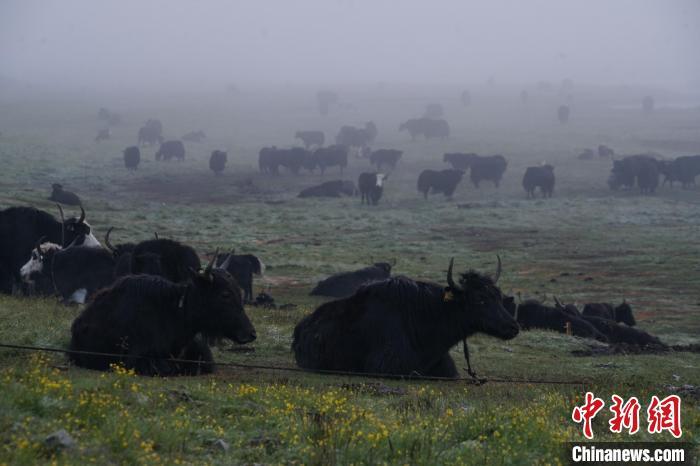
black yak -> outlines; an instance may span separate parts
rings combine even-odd
[[[133,248],[130,268],[132,274],[154,273],[153,256],[158,258],[159,265],[156,270],[160,271],[159,275],[175,283],[186,281],[190,276],[190,271],[201,269],[201,263],[197,254],[191,247],[170,239],[159,238],[140,242]]]
[[[528,198],[535,198],[535,189],[539,186],[543,198],[552,196],[555,183],[554,167],[550,165],[542,165],[544,166],[528,167],[524,175],[522,183]]]
[[[140,151],[139,147],[135,146],[127,147],[123,152],[123,157],[125,166],[128,170],[132,170],[132,171],[137,169],[141,159]]]
[[[266,147],[260,150],[258,161],[260,171],[264,173],[279,174],[279,167],[283,167],[290,172],[294,174],[299,174],[301,168],[306,166],[309,160],[313,156],[310,152],[300,147],[296,147],[288,149],[280,149],[274,147]]]
[[[700,173],[700,155],[694,155],[692,156],[678,156],[673,162],[673,173],[682,184],[683,188],[687,188],[695,184],[695,179]]]
[[[235,255],[232,251],[229,255],[221,254],[217,257],[217,266],[222,266],[226,264],[225,268],[233,277],[244,292],[244,302],[253,302],[253,275],[263,276],[265,269],[265,265],[257,256],[250,254]]]
[[[98,290],[112,283],[114,279],[115,260],[110,252],[102,248],[83,246],[70,246],[64,249],[53,243],[44,243],[40,240],[41,244],[37,244],[29,259],[20,270],[21,278],[27,283],[32,284],[36,281],[51,284],[53,289],[43,290],[43,294],[50,294],[54,292],[61,296],[64,303],[75,303],[82,304]]]
[[[493,279],[473,271],[462,274],[457,285],[452,279],[452,259],[447,271],[447,287],[398,276],[363,286],[352,296],[323,304],[297,324],[294,331],[292,347],[297,364],[303,368],[314,370],[330,370],[410,376],[415,375],[456,378],[459,374],[448,351],[462,340],[468,362],[466,338],[480,331],[504,339],[511,339],[518,334],[519,328],[512,316],[501,306],[502,295],[496,284],[500,270],[500,259],[497,276]],[[469,366],[469,375],[475,375]]]
[[[420,118],[418,119],[410,119],[403,123],[399,127],[399,131],[408,130],[412,140],[421,135],[426,139],[437,138],[444,139],[449,137],[450,131],[449,125],[446,121],[441,119]]]
[[[383,183],[388,179],[388,175],[377,173],[362,172],[358,179],[358,186],[361,196],[361,204],[364,204],[366,200],[368,205],[376,205],[381,198],[383,193]]]
[[[468,170],[472,161],[479,157],[474,153],[445,153],[443,156],[443,162],[448,163],[455,169],[464,171]]]
[[[156,119],[149,119],[144,126],[139,129],[138,136],[138,146],[149,144],[147,145],[155,145],[156,143],[163,144],[163,139],[162,135],[163,129],[162,123]]]
[[[358,128],[351,126],[342,126],[338,133],[335,140],[337,145],[344,145],[349,147],[362,148],[366,147],[373,142],[377,135],[377,129],[375,124],[371,121],[366,123],[364,128]]]
[[[70,244],[98,247],[100,244],[91,232],[91,227],[85,220],[85,212],[81,206],[81,218],[70,218],[64,221],[62,208],[58,205],[62,221],[57,220],[47,212],[29,207],[11,207],[0,211],[0,292],[10,294],[22,281],[20,269],[26,262],[40,239],[63,246]]]
[[[64,190],[62,185],[55,182],[52,186],[52,192],[48,200],[50,200],[61,204],[74,206],[78,206],[82,205],[80,198],[74,193],[70,191]]]
[[[357,190],[354,183],[348,180],[333,180],[318,185],[303,189],[299,194],[298,197],[302,198],[315,197],[331,197],[352,196],[356,195]]]
[[[211,154],[209,162],[209,167],[216,175],[220,175],[224,170],[225,166],[227,162],[227,152],[222,151],[218,150],[214,150]]]
[[[470,178],[475,187],[479,188],[479,183],[484,180],[492,181],[497,188],[507,167],[507,162],[503,156],[499,155],[494,155],[492,156],[477,156],[473,158],[470,164]]]
[[[321,131],[297,131],[295,134],[295,138],[301,139],[305,146],[307,150],[313,146],[320,147],[324,145],[325,139],[325,134]]]
[[[350,296],[354,293],[362,286],[372,282],[386,279],[390,276],[392,265],[384,262],[380,262],[368,267],[353,271],[336,273],[319,282],[310,293],[310,295],[338,297],[337,298]]]
[[[584,315],[583,319],[594,327],[600,332],[605,335],[610,343],[622,343],[641,346],[654,345],[664,345],[657,337],[651,335],[644,331],[624,325],[622,325],[612,320],[600,317]]]
[[[624,323],[630,326],[635,326],[636,322],[631,307],[624,299],[621,304],[617,306],[607,303],[589,303],[585,304],[582,314],[584,316],[591,316],[604,318]]]
[[[399,150],[391,149],[381,149],[373,151],[370,155],[370,164],[376,166],[377,170],[381,170],[382,165],[387,165],[394,169],[397,163],[402,156],[403,152]]]
[[[182,141],[176,140],[171,140],[162,142],[158,150],[155,154],[155,158],[157,161],[162,160],[166,161],[174,158],[180,161],[184,160],[185,156],[185,150],[184,145]]]
[[[429,192],[433,194],[438,193],[443,193],[446,198],[452,198],[457,186],[461,180],[464,174],[463,170],[449,169],[439,171],[433,170],[425,170],[420,173],[417,182],[417,190],[423,194],[426,200]]]
[[[607,342],[607,338],[590,324],[569,309],[546,306],[537,301],[529,300],[522,303],[517,306],[517,321],[523,330],[538,329],[547,329],[556,331],[560,333],[566,333],[567,325],[569,323],[573,335],[585,338],[593,338],[603,342]]]
[[[659,183],[659,168],[658,161],[649,155],[636,155],[628,156],[620,160],[614,160],[608,182],[610,189],[617,190],[621,187],[626,187],[630,188],[637,184],[641,193],[654,193]]]
[[[333,166],[339,166],[341,175],[343,173],[343,169],[347,167],[348,161],[348,146],[344,145],[336,145],[338,144],[327,147],[317,149],[314,153],[314,158],[320,169],[323,175],[325,172],[326,168]]]
[[[69,353],[70,360],[78,366],[99,370],[108,370],[111,364],[119,363],[140,374],[164,376],[213,372],[214,368],[212,355],[203,339],[229,338],[239,343],[248,343],[256,339],[255,330],[243,309],[240,290],[226,270],[213,269],[211,262],[203,272],[190,271],[190,277],[185,283],[177,284],[160,277],[142,275],[122,277],[110,287],[99,292],[71,325],[70,351],[117,354],[121,356],[106,356]],[[168,359],[182,359],[202,361],[198,363],[183,363]]]

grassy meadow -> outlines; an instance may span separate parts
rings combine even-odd
[[[55,181],[80,195],[99,240],[113,226],[112,243],[149,239],[155,233],[191,244],[204,258],[218,247],[259,255],[267,267],[265,277],[256,280],[255,292],[265,288],[284,309],[245,308],[258,331],[253,352],[232,351],[228,341],[213,349],[217,361],[294,368],[290,346],[293,326],[324,300],[307,295],[315,282],[329,274],[395,259],[394,273],[444,283],[448,260],[454,256],[456,269],[495,272],[497,253],[503,260],[502,290],[522,297],[577,303],[626,300],[632,304],[640,328],[673,345],[700,344],[700,190],[660,187],[655,195],[608,191],[609,160],[578,161],[581,150],[605,143],[621,155],[653,151],[667,157],[700,153],[700,100],[698,96],[659,95],[654,115],[642,115],[635,90],[586,88],[576,92],[570,123],[561,126],[555,116],[561,97],[531,90],[527,106],[518,101],[519,89],[472,89],[473,105],[463,108],[456,89],[358,88],[340,92],[344,105],[323,118],[317,114],[313,90],[290,88],[233,93],[170,95],[41,95],[0,99],[0,208],[27,204],[55,213],[56,207],[46,200]],[[700,443],[700,354],[691,352],[578,356],[600,344],[552,332],[530,330],[507,342],[484,336],[470,338],[471,361],[479,376],[500,380],[485,383],[382,380],[270,370],[223,367],[211,377],[142,378],[120,368],[106,374],[70,367],[63,354],[39,354],[0,348],[0,464],[558,464],[564,462],[562,442],[583,440],[580,426],[571,421],[571,411],[589,390],[606,401],[606,409],[593,422],[597,440],[672,440],[669,434],[612,435],[608,430],[610,394],[639,397],[644,411],[652,395],[665,396],[682,384],[696,387],[682,392],[683,440]],[[304,187],[340,177],[339,173],[263,176],[257,172],[257,153],[263,145],[292,146],[295,130],[321,129],[330,143],[342,124],[360,125],[372,119],[380,132],[373,148],[398,148],[405,154],[385,184],[384,196],[377,207],[361,206],[359,198],[300,199],[295,196]],[[81,310],[47,299],[0,296],[0,343],[67,347],[71,322]],[[442,153],[455,151],[504,155],[510,162],[499,190],[487,183],[475,190],[466,175],[451,201],[435,195],[425,201],[416,190],[416,178],[423,168],[443,168]],[[142,164],[134,174],[124,169],[121,151],[136,142],[137,129],[149,118],[161,118],[166,138],[176,138],[201,128],[208,134],[205,143],[188,143],[185,162],[155,162],[155,147],[142,148]],[[442,102],[452,132],[449,140],[411,142],[408,134],[398,132],[400,121],[420,115],[427,102]],[[554,165],[557,182],[553,198],[527,200],[520,182],[526,167],[546,162]],[[112,140],[94,143],[101,105],[123,114],[123,123],[112,128]],[[222,177],[208,171],[208,157],[213,149],[228,150],[229,162]],[[76,443],[67,449],[53,449],[45,444],[46,435],[64,428]],[[361,171],[371,171],[367,160],[352,158],[342,178],[356,181]],[[459,368],[464,365],[460,347],[452,351]],[[689,108],[663,104],[691,100]],[[570,382],[565,384],[528,383],[521,380]]]

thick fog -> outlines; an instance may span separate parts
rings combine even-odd
[[[541,80],[557,82],[566,77],[582,83],[648,85],[696,89],[700,87],[700,1],[597,0],[475,1],[454,0],[420,1],[369,0],[227,1],[85,1],[3,0],[0,4],[0,76],[6,80],[52,88],[134,89],[219,89],[228,84],[304,84],[320,86],[350,83],[485,83],[491,76],[496,83],[530,83]]]

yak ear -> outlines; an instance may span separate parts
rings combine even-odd
[[[450,302],[454,300],[454,292],[452,288],[448,286],[444,288],[443,293],[443,302]]]

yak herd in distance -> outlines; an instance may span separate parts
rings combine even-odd
[[[112,227],[104,235],[104,248],[94,235],[79,197],[55,183],[50,199],[58,203],[60,219],[33,207],[13,206],[0,211],[0,293],[24,296],[57,296],[65,303],[86,304],[72,325],[68,357],[78,366],[105,371],[118,362],[142,374],[166,376],[211,373],[215,368],[210,343],[224,338],[242,344],[256,340],[256,332],[244,309],[244,304],[268,304],[272,298],[264,292],[253,299],[253,275],[264,274],[264,262],[255,255],[213,252],[204,267],[196,250],[180,241],[157,237],[137,243],[111,244]],[[380,262],[358,270],[335,274],[319,282],[310,294],[335,298],[302,319],[293,330],[292,347],[298,366],[310,370],[454,378],[459,375],[449,350],[462,340],[469,375],[476,377],[469,360],[466,338],[479,332],[503,339],[513,339],[522,330],[547,329],[618,346],[661,349],[669,348],[657,338],[637,328],[630,304],[588,303],[581,309],[555,300],[555,307],[531,299],[516,303],[514,297],[503,294],[497,285],[502,267],[499,256],[494,276],[470,270],[454,275],[454,258],[448,264],[444,285],[391,275],[393,263]],[[352,181],[334,180],[302,190],[298,197],[332,197],[361,195],[362,203],[377,205],[389,175],[380,172],[385,166],[394,170],[403,153],[393,149],[369,149],[377,135],[377,126],[370,121],[363,127],[342,126],[333,145],[324,146],[326,137],[322,131],[298,131],[295,135],[305,147],[260,149],[259,170],[274,177],[283,169],[292,173],[339,168],[341,175],[351,154],[368,160],[378,171],[361,173],[356,187]],[[649,155],[634,155],[614,160],[608,184],[613,189],[638,187],[642,193],[654,193],[662,173],[666,182],[680,181],[687,188],[700,172],[700,154],[663,161]],[[471,153],[445,153],[443,159],[452,169],[422,171],[417,179],[417,189],[426,199],[431,192],[451,197],[467,169],[476,188],[484,180],[498,186],[509,162],[502,155],[482,156]],[[185,159],[184,141],[200,142],[207,137],[201,130],[188,133],[179,140],[164,140],[162,122],[152,118],[138,131],[138,144],[124,150],[124,163],[128,170],[138,169],[143,145],[158,145],[155,160]],[[413,138],[447,138],[450,130],[439,105],[430,104],[422,118],[410,119],[399,126]],[[529,198],[539,186],[543,197],[551,196],[556,182],[552,165],[527,167],[522,184]],[[211,154],[209,166],[217,175],[224,171],[228,153],[217,150]],[[338,100],[334,93],[318,93],[319,109],[323,115]],[[121,120],[120,115],[102,108],[98,117],[112,126]],[[60,204],[80,207],[81,216],[65,219]],[[568,122],[570,108],[563,106],[556,112],[562,124]],[[597,157],[613,158],[613,149],[600,145]],[[108,129],[99,131],[97,141],[110,138]],[[644,111],[653,111],[653,101],[644,100]],[[587,159],[596,155],[589,149],[578,158]],[[462,102],[468,106],[470,95],[462,93]]]

